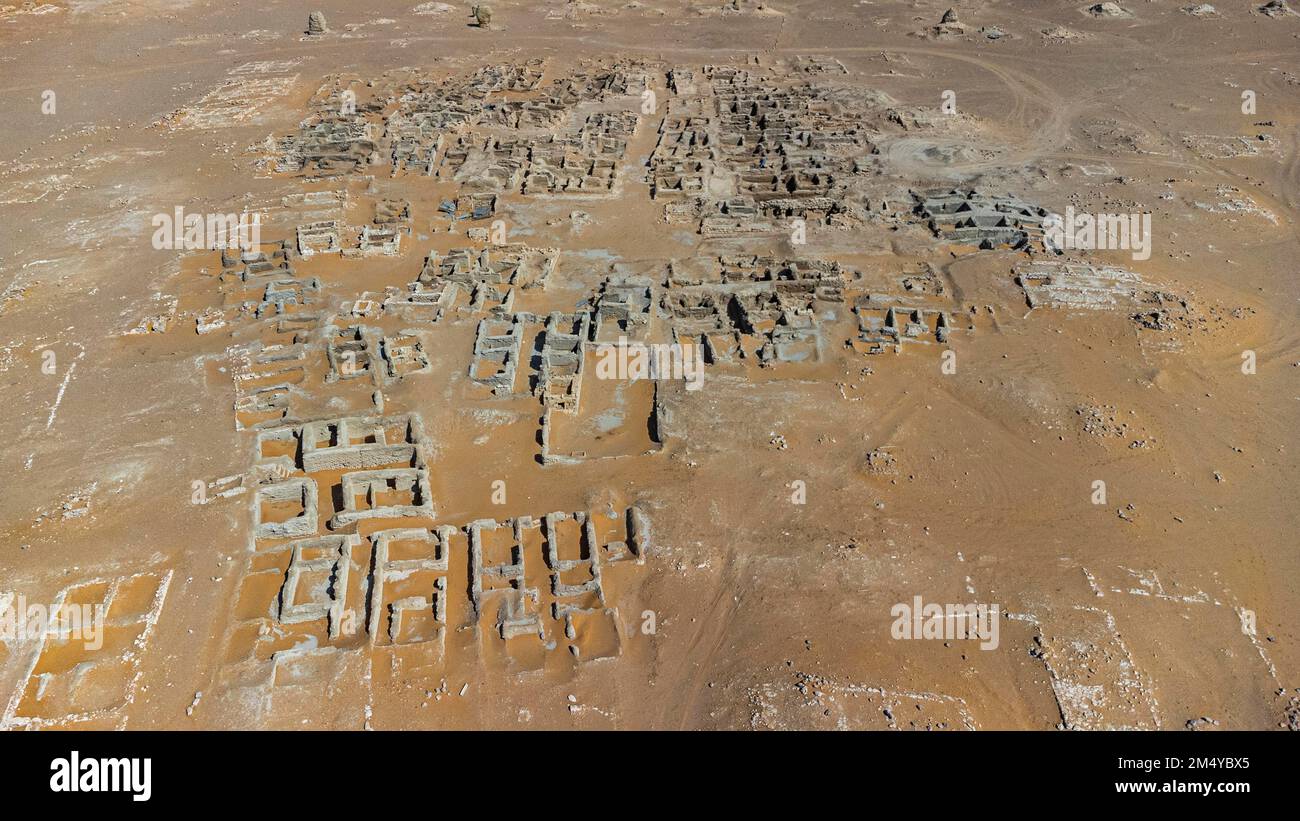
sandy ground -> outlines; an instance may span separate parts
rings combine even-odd
[[[0,378],[7,407],[0,421],[0,603],[105,603],[108,625],[96,650],[48,635],[0,636],[0,699],[5,727],[670,728],[1283,728],[1300,726],[1296,525],[1300,175],[1300,19],[1223,1],[1214,17],[1186,14],[1183,2],[1126,0],[1131,17],[1095,17],[1075,2],[957,2],[962,31],[935,31],[947,2],[616,3],[494,2],[491,27],[472,27],[468,7],[435,4],[76,2],[0,6]],[[594,65],[637,65],[659,97],[617,159],[612,196],[568,199],[505,191],[496,205],[514,243],[556,250],[545,288],[517,289],[513,311],[538,318],[524,329],[526,360],[550,312],[574,312],[613,271],[665,281],[668,263],[705,268],[730,254],[835,260],[850,272],[843,301],[814,306],[822,351],[815,361],[708,364],[704,385],[596,380],[590,351],[579,413],[552,412],[551,451],[584,459],[540,463],[540,404],[521,371],[512,397],[494,397],[468,377],[481,312],[454,309],[440,319],[353,315],[354,301],[415,281],[428,254],[485,246],[436,211],[462,180],[391,174],[384,162],[325,180],[268,167],[266,142],[295,134],[335,75],[366,104],[406,68],[430,84],[542,59],[541,89]],[[935,113],[952,90],[958,115],[936,126],[883,125],[864,185],[898,204],[906,191],[975,186],[1053,210],[1152,214],[1152,256],[1140,262],[1122,250],[1069,255],[1070,260],[1125,267],[1176,306],[1154,330],[1135,320],[1136,305],[1099,310],[1028,304],[1015,272],[1050,255],[945,243],[902,210],[846,225],[810,225],[804,246],[779,233],[719,240],[667,221],[645,175],[669,98],[668,70],[746,68],[778,84],[821,83],[856,101],[877,90],[909,110]],[[320,488],[314,534],[338,539],[348,554],[254,535],[255,521],[295,516],[297,502],[267,501],[256,417],[238,414],[240,397],[281,379],[257,353],[295,340],[293,328],[237,309],[249,295],[222,279],[220,253],[153,249],[153,215],[267,208],[266,240],[292,239],[306,218],[283,199],[301,191],[347,191],[336,217],[349,226],[369,223],[379,198],[410,202],[409,231],[397,256],[293,258],[298,277],[319,279],[286,425],[356,417],[419,418],[430,515],[329,527],[331,514],[348,507],[341,471],[289,470]],[[960,328],[947,341],[871,356],[853,348],[855,299],[901,289],[902,273],[928,265],[943,292],[927,300]],[[923,602],[997,604],[998,639],[894,639],[895,605]],[[393,541],[393,590],[373,599],[380,530],[450,526],[440,570],[431,543]],[[479,568],[522,565],[518,578],[476,574],[494,593],[476,613],[469,523],[531,517],[516,545],[509,526],[486,536]],[[328,335],[360,326],[372,337],[361,379],[331,379]],[[410,329],[421,341],[428,368],[396,378],[376,354]],[[809,55],[837,61],[843,72],[801,74],[790,67]],[[383,626],[402,595],[420,600],[397,634]],[[552,512],[587,513],[595,544],[573,520],[540,526]],[[324,11],[331,32],[305,36],[312,9]],[[195,333],[205,310],[229,320],[213,333]],[[287,584],[295,560],[307,563],[298,591]],[[605,102],[638,114],[636,97]],[[635,539],[629,509],[650,525]]]

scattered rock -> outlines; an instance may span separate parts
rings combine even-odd
[[[958,20],[955,9],[950,8],[943,15],[938,25],[932,28],[929,32],[934,36],[938,37],[955,36],[960,36],[966,34],[966,26]]]
[[[893,454],[886,450],[878,448],[866,454],[866,469],[869,474],[876,475],[898,475],[898,470],[896,460]]]
[[[1090,36],[1065,27],[1059,25],[1051,28],[1042,30],[1041,35],[1050,42],[1071,42],[1086,39]]]
[[[1110,405],[1080,405],[1075,407],[1075,412],[1082,420],[1084,433],[1098,437],[1110,437],[1123,438],[1128,434],[1130,427],[1127,423],[1119,420],[1117,407]]]
[[[1113,2],[1103,2],[1088,6],[1085,10],[1087,13],[1095,17],[1102,17],[1116,19],[1133,17],[1132,13],[1117,4]]]
[[[446,3],[438,2],[426,2],[414,7],[413,12],[418,15],[439,15],[448,13],[454,10],[453,6]]]
[[[591,216],[587,211],[576,210],[569,213],[569,219],[573,233],[580,234],[593,220]]]
[[[1260,7],[1256,10],[1262,14],[1272,17],[1293,16],[1297,14],[1288,5],[1284,0],[1271,0]]]

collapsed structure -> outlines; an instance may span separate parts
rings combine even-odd
[[[623,499],[596,509],[503,511],[503,516],[446,518],[448,481],[441,447],[413,400],[436,378],[450,399],[475,412],[536,421],[534,462],[550,471],[577,471],[599,460],[653,458],[672,442],[674,409],[689,398],[673,376],[643,380],[603,377],[594,363],[612,347],[643,345],[698,351],[707,373],[770,378],[824,367],[832,350],[871,354],[950,344],[952,333],[975,327],[926,262],[864,271],[823,253],[741,252],[725,242],[754,235],[784,235],[796,222],[831,231],[877,220],[901,228],[923,225],[941,242],[1023,250],[1039,237],[1044,210],[1021,200],[959,189],[915,195],[911,213],[877,188],[881,144],[904,132],[935,127],[932,115],[873,93],[849,95],[832,83],[848,69],[830,58],[797,56],[773,69],[718,65],[664,68],[638,61],[588,62],[556,77],[544,60],[492,65],[442,80],[405,68],[367,83],[338,75],[325,78],[296,132],[271,141],[261,167],[313,187],[265,205],[285,237],[243,254],[227,251],[197,278],[215,284],[216,301],[193,313],[195,331],[226,340],[236,427],[254,442],[248,472],[212,485],[223,497],[242,495],[249,505],[250,537],[239,586],[240,613],[225,637],[224,684],[231,688],[289,686],[366,658],[393,676],[436,669],[465,652],[525,669],[618,656],[628,628],[619,595],[654,549],[645,507]],[[717,253],[628,264],[505,235],[520,203],[593,202],[626,195],[633,182],[663,207],[664,221],[724,244]],[[410,195],[408,176],[432,188],[423,201]],[[364,271],[369,290],[343,285],[354,271]],[[645,103],[663,92],[666,105]]]

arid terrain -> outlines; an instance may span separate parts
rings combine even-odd
[[[432,2],[165,2],[161,0],[0,0],[0,438],[0,728],[675,729],[1300,729],[1300,492],[1300,16],[1282,1],[826,0],[491,0],[490,8]]]

